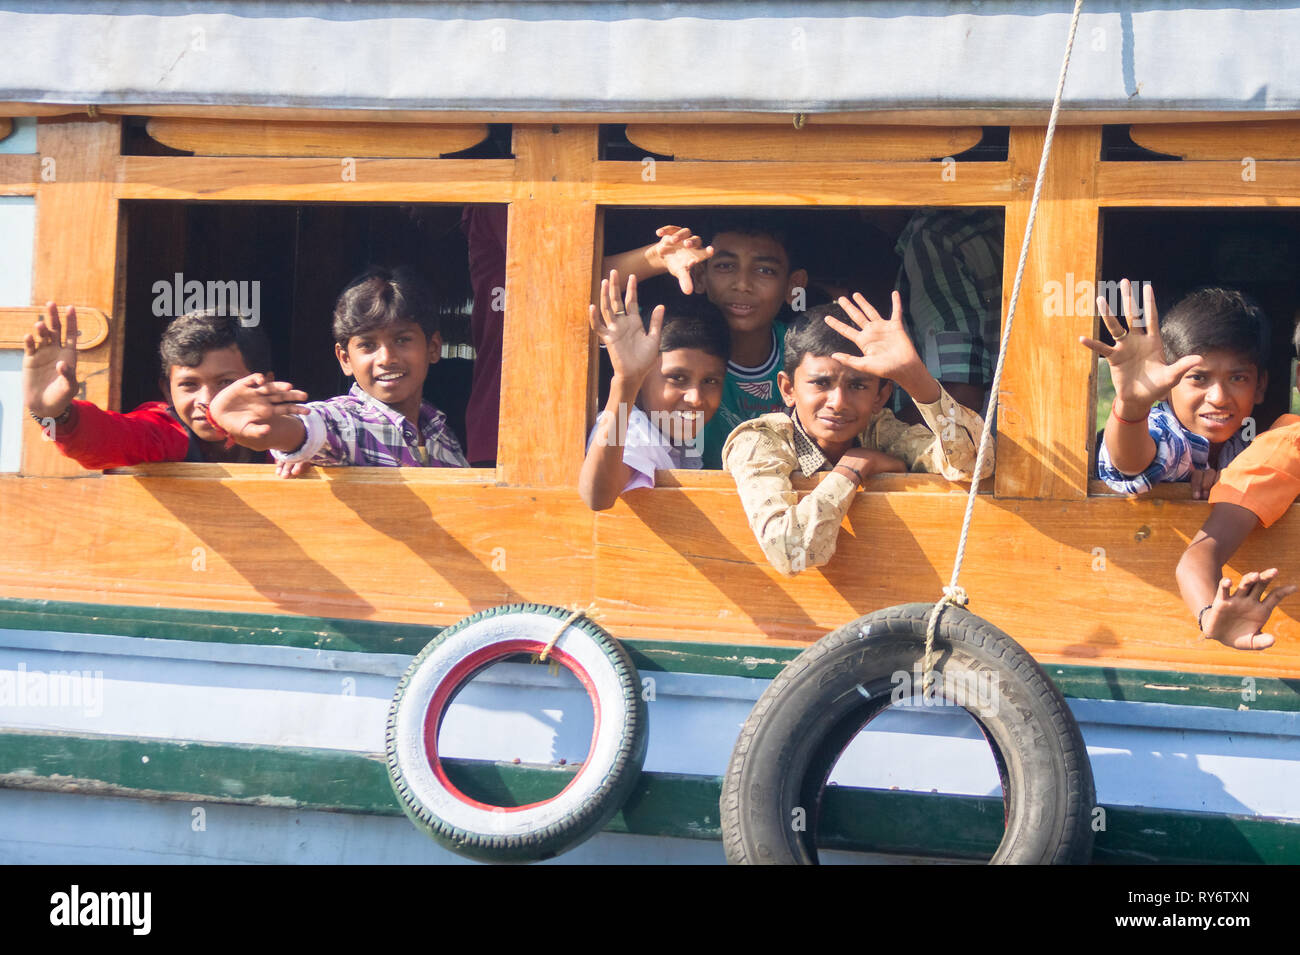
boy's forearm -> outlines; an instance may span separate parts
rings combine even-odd
[[[228,432],[235,443],[255,451],[264,452],[272,450],[291,453],[301,448],[306,438],[306,426],[297,416],[275,416],[268,424],[269,429],[266,434],[259,436],[241,435],[232,430],[220,416],[213,416],[217,426]]]
[[[631,381],[615,376],[611,383],[610,392],[604,412],[598,423],[580,473],[579,492],[585,503],[594,510],[603,510],[612,506],[627,483],[628,473],[623,457],[628,419],[634,404],[638,389]]]
[[[607,277],[612,270],[617,270],[621,276],[634,275],[639,282],[667,272],[667,266],[654,254],[657,244],[653,243],[642,247],[604,257],[600,272],[601,276]]]
[[[895,373],[892,380],[916,402],[922,404],[929,404],[938,400],[941,392],[939,383],[919,359]]]
[[[1182,554],[1176,569],[1176,579],[1184,602],[1190,612],[1195,616],[1212,603],[1222,576],[1223,564],[1229,555],[1220,555],[1215,539],[1198,535]]]
[[[1112,466],[1125,475],[1138,475],[1145,471],[1156,457],[1157,446],[1147,427],[1148,408],[1135,418],[1124,412],[1131,410],[1115,407],[1105,424],[1104,439]],[[1120,421],[1117,415],[1125,419]]]

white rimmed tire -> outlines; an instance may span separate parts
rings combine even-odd
[[[388,714],[387,760],[391,782],[404,810],[416,826],[453,851],[485,861],[522,862],[547,859],[573,847],[598,831],[618,812],[638,780],[648,741],[647,713],[637,672],[624,648],[600,627],[583,617],[569,624],[550,655],[576,677],[591,699],[594,714],[592,740],[586,759],[567,786],[552,798],[517,807],[489,806],[461,792],[449,779],[438,752],[438,732],[455,693],[485,668],[516,654],[539,654],[571,613],[563,608],[533,604],[513,604],[476,613],[444,631],[416,657],[399,683]]]

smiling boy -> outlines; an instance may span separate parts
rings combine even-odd
[[[270,345],[258,327],[245,327],[236,316],[219,315],[213,310],[190,312],[171,321],[160,341],[161,374],[158,387],[167,400],[146,403],[125,414],[102,409],[89,402],[75,399],[78,330],[75,309],[70,307],[61,321],[56,303],[49,302],[45,319],[37,322],[25,340],[22,376],[24,402],[32,416],[46,428],[59,451],[91,471],[155,462],[248,462],[260,459],[243,448],[231,446],[207,418],[207,409],[218,393],[253,372],[270,372]]]
[[[1264,365],[1270,338],[1268,319],[1255,303],[1238,291],[1215,288],[1200,289],[1179,300],[1162,321],[1156,313],[1154,293],[1149,283],[1144,290],[1145,322],[1132,317],[1139,315],[1128,279],[1121,282],[1121,298],[1131,327],[1125,331],[1102,298],[1097,299],[1102,318],[1115,341],[1114,347],[1083,337],[1079,341],[1109,362],[1116,393],[1098,457],[1098,475],[1111,489],[1130,494],[1148,491],[1157,483],[1190,481],[1194,498],[1207,498],[1219,472],[1247,447],[1246,421],[1264,396],[1268,378]]]
[[[719,222],[711,241],[713,256],[698,266],[700,277],[697,287],[721,311],[730,332],[730,357],[718,412],[704,430],[704,468],[722,467],[721,449],[731,431],[742,423],[784,407],[778,383],[786,324],[776,318],[808,279],[805,269],[791,269],[790,243],[784,231],[772,220],[758,216]]]
[[[308,464],[324,465],[465,467],[469,466],[442,413],[421,397],[429,366],[440,359],[442,342],[431,291],[421,279],[405,269],[373,268],[349,283],[336,302],[333,327],[336,357],[344,373],[356,379],[348,394],[303,405],[275,403],[276,390],[289,386],[255,376],[236,383],[212,403],[212,418],[239,443],[254,449],[273,451],[281,476],[295,476]]]
[[[787,412],[771,413],[740,425],[728,438],[721,457],[735,480],[751,528],[770,564],[785,576],[827,563],[834,554],[839,528],[859,486],[872,474],[913,470],[938,473],[952,480],[969,480],[973,473],[982,420],[978,414],[954,401],[921,362],[902,322],[900,296],[894,292],[891,320],[885,321],[860,294],[809,310],[787,332],[779,387]],[[927,425],[905,425],[885,407],[895,382],[912,397]],[[804,475],[831,472],[800,501],[790,478],[796,470]],[[991,457],[981,478],[992,472]]]
[[[595,306],[590,307],[589,322],[609,355],[613,371],[608,402],[591,433],[579,481],[579,491],[585,503],[594,510],[606,510],[626,491],[641,487],[653,487],[656,469],[700,468],[701,460],[699,446],[702,429],[716,412],[721,398],[729,347],[727,326],[711,306],[691,309],[688,304],[675,306],[671,314],[658,305],[645,326],[639,313],[635,276],[629,276],[625,299],[621,296],[618,272],[614,270],[601,286],[599,316]]]

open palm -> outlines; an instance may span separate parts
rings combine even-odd
[[[619,377],[640,382],[659,359],[659,346],[665,308],[659,305],[652,314],[649,331],[644,328],[640,316],[637,298],[635,276],[628,276],[626,298],[622,294],[617,271],[611,271],[609,279],[602,280],[599,301],[599,314],[595,305],[590,307],[589,322],[603,346],[607,348],[614,374]]]
[[[857,371],[892,380],[902,370],[918,361],[917,353],[902,319],[902,308],[899,293],[895,291],[892,296],[891,320],[885,320],[867,301],[861,293],[854,293],[853,300],[841,296],[838,303],[853,324],[847,324],[828,314],[825,319],[828,325],[855,344],[862,353],[861,357],[836,353],[835,359]]]
[[[1146,328],[1135,318],[1138,314],[1130,282],[1126,279],[1121,282],[1121,296],[1125,313],[1129,318],[1130,329],[1124,329],[1104,298],[1098,296],[1097,303],[1102,318],[1116,345],[1109,346],[1097,340],[1081,337],[1081,343],[1109,362],[1117,400],[1127,408],[1147,409],[1163,398],[1182,377],[1202,360],[1200,355],[1186,356],[1172,365],[1166,365],[1153,289],[1148,283],[1145,287]]]
[[[78,332],[75,308],[69,307],[64,321],[60,321],[57,305],[51,301],[47,306],[46,319],[35,322],[32,332],[25,337],[22,367],[23,402],[35,414],[42,417],[56,417],[67,409],[77,393],[76,366],[77,362],[76,343]]]

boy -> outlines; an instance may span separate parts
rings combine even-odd
[[[778,383],[786,324],[776,318],[809,279],[805,269],[791,269],[788,239],[775,223],[759,216],[718,223],[712,239],[713,255],[698,267],[704,294],[721,311],[730,332],[730,358],[718,413],[704,430],[704,468],[722,467],[722,448],[729,434],[741,423],[784,407]]]
[[[1285,413],[1268,432],[1261,434],[1225,469],[1209,494],[1212,512],[1183,553],[1175,572],[1181,595],[1207,639],[1214,639],[1238,650],[1262,650],[1274,644],[1275,638],[1262,631],[1275,605],[1298,589],[1295,585],[1281,586],[1266,594],[1266,587],[1277,577],[1277,568],[1244,574],[1234,594],[1230,580],[1222,576],[1223,566],[1257,525],[1270,526],[1283,516],[1300,492],[1300,416]],[[1300,353],[1300,328],[1293,341]]]
[[[356,379],[348,394],[302,406],[267,403],[267,391],[276,384],[254,376],[237,383],[212,404],[212,418],[240,444],[258,450],[272,450],[284,478],[298,475],[309,464],[322,465],[468,467],[443,414],[421,398],[428,367],[440,359],[442,343],[431,290],[418,277],[405,269],[373,268],[349,283],[336,302],[333,326],[336,357],[344,373]]]
[[[1160,482],[1191,481],[1194,499],[1205,499],[1219,471],[1246,448],[1245,422],[1266,392],[1267,372],[1263,366],[1270,338],[1268,320],[1258,306],[1240,292],[1214,288],[1197,290],[1177,302],[1162,323],[1157,317],[1153,288],[1145,286],[1146,322],[1139,321],[1129,280],[1121,281],[1121,295],[1130,328],[1126,333],[1101,297],[1097,306],[1116,343],[1113,347],[1081,336],[1080,342],[1109,361],[1116,393],[1098,457],[1098,475],[1111,489],[1129,494],[1147,491]]]
[[[729,349],[728,330],[721,316],[709,305],[695,313],[677,306],[666,318],[662,304],[653,310],[648,326],[643,326],[638,307],[635,276],[629,276],[625,301],[620,302],[619,274],[614,270],[601,286],[599,320],[595,305],[589,311],[590,324],[609,354],[614,371],[608,402],[591,433],[578,487],[585,503],[594,510],[606,510],[624,492],[640,487],[653,487],[655,469],[700,468],[699,440],[703,426],[712,418],[720,403]]]
[[[787,333],[779,387],[788,412],[768,414],[735,428],[722,452],[724,466],[734,476],[749,523],[770,563],[782,574],[792,576],[807,567],[825,564],[833,555],[839,528],[859,485],[872,473],[930,471],[956,481],[971,479],[983,422],[977,413],[957,403],[928,371],[916,352],[902,320],[900,293],[893,292],[891,320],[885,322],[861,294],[809,310]],[[905,426],[885,407],[895,383],[909,393],[928,425]],[[797,470],[806,476],[826,470],[831,473],[800,502],[791,484],[791,474]],[[990,457],[981,478],[993,471]]]
[[[231,446],[207,418],[208,407],[218,393],[252,371],[269,372],[271,366],[269,342],[259,328],[243,326],[237,317],[218,315],[215,310],[191,312],[172,320],[160,340],[161,373],[158,387],[167,400],[146,403],[126,414],[101,409],[89,402],[76,400],[77,326],[75,309],[70,307],[61,322],[56,303],[49,302],[46,319],[37,322],[25,339],[22,378],[24,401],[32,416],[44,426],[60,451],[91,471],[152,462],[247,462],[261,459],[243,448]],[[284,385],[268,391],[267,401],[295,401],[306,397]]]

